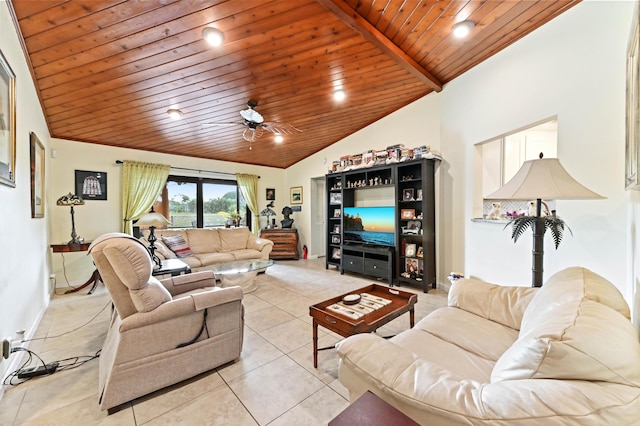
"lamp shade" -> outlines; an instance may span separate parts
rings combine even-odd
[[[152,211],[147,213],[141,217],[137,220],[136,225],[142,228],[148,228],[152,226],[158,228],[165,227],[171,223],[171,222],[166,219],[163,215],[152,210]]]
[[[525,161],[514,177],[499,189],[485,197],[486,199],[509,200],[527,200],[540,199],[555,200],[564,199],[568,200],[593,199],[603,199],[606,198],[590,190],[571,177],[561,164],[557,158],[542,158],[538,159]]]
[[[74,194],[70,193],[64,195],[57,200],[56,204],[60,206],[72,206],[83,205],[85,204],[84,200],[80,197]]]

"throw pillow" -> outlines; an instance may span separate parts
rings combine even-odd
[[[162,237],[163,242],[169,249],[175,253],[178,258],[188,257],[193,255],[192,251],[184,239],[181,235]]]

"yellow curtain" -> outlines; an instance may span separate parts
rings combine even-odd
[[[258,217],[258,176],[247,174],[236,174],[236,178],[240,191],[253,215],[252,218],[252,232],[257,234],[259,228]]]
[[[133,235],[132,221],[138,219],[144,214],[148,212],[162,191],[166,183],[170,170],[170,165],[149,163],[125,160],[123,161],[122,184],[122,211],[123,223],[122,232]]]

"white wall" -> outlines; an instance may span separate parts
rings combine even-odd
[[[50,214],[51,231],[50,240],[55,243],[63,243],[70,240],[71,222],[69,208],[56,206],[55,202],[60,196],[69,192],[75,192],[74,185],[75,170],[83,170],[107,172],[107,201],[94,200],[86,201],[85,205],[75,208],[75,220],[76,230],[79,236],[89,241],[104,233],[121,231],[121,165],[116,165],[115,160],[130,160],[169,164],[174,167],[188,168],[199,170],[232,173],[248,173],[260,175],[258,192],[261,211],[266,205],[265,194],[267,187],[276,189],[275,209],[279,216],[283,206],[288,204],[289,188],[284,185],[285,171],[281,169],[179,156],[69,141],[58,139],[51,139],[51,150],[57,150],[57,158],[48,158],[51,171],[51,178],[47,183],[48,202]],[[86,280],[93,270],[92,261],[85,253],[69,253],[64,255],[64,266],[69,283],[76,284]],[[52,270],[56,275],[58,282],[65,286],[62,266],[62,254],[51,254]],[[233,176],[207,173],[202,173],[202,177],[212,177],[233,179]],[[171,173],[193,175],[198,173],[179,171]]]
[[[0,49],[16,76],[16,161],[15,188],[0,184],[0,277],[0,339],[7,337],[16,338],[16,331],[22,329],[30,330],[46,307],[49,299],[47,262],[48,252],[47,237],[50,199],[46,198],[45,218],[31,219],[30,194],[30,145],[29,132],[35,132],[45,147],[49,146],[49,134],[11,18],[5,1],[0,1]],[[4,377],[9,367],[9,361],[0,358],[0,377]],[[45,165],[46,178],[51,175],[48,160]]]

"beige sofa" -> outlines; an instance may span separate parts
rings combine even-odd
[[[210,228],[205,229],[156,230],[155,234],[157,238],[156,245],[157,249],[156,253],[161,259],[178,257],[163,241],[163,237],[169,237],[182,236],[192,254],[180,259],[189,265],[193,271],[210,270],[213,264],[236,260],[255,259],[268,259],[273,246],[272,241],[258,237],[250,232],[248,228]],[[143,238],[144,245],[148,244]]]
[[[640,425],[640,346],[637,332],[629,320],[629,308],[616,287],[601,277],[584,268],[569,268],[554,275],[540,288],[506,287],[475,280],[461,279],[451,287],[448,306],[438,309],[416,324],[414,328],[387,340],[372,334],[355,335],[337,345],[340,358],[339,379],[349,390],[351,401],[369,389],[421,424],[439,425],[627,425]]]

